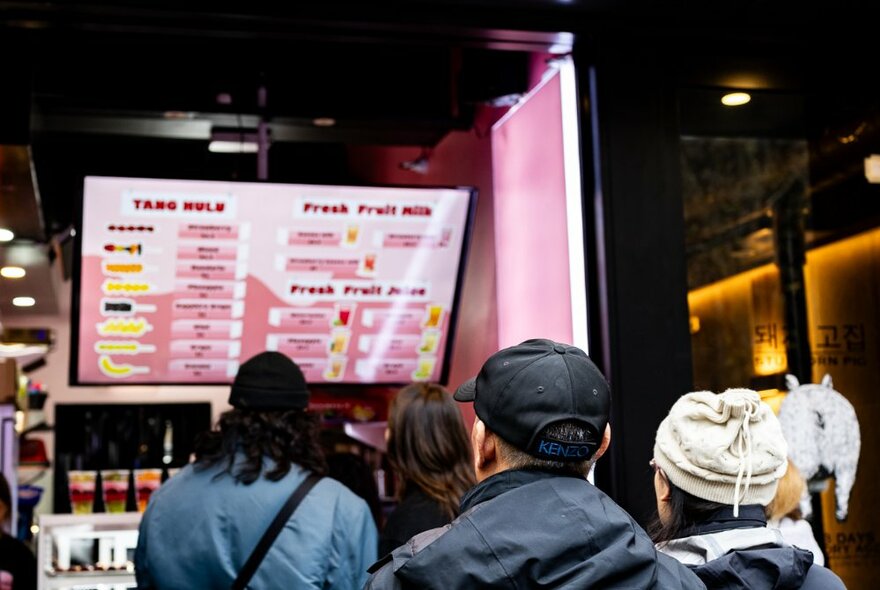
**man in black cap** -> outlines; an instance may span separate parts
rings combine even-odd
[[[471,434],[478,484],[462,498],[461,515],[449,525],[416,536],[374,565],[366,589],[405,588],[467,589],[472,588],[565,588],[700,589],[705,585],[682,564],[657,552],[648,536],[628,514],[585,479],[594,462],[606,451],[610,441],[610,390],[603,376],[581,349],[547,340],[530,340],[498,352],[488,359],[477,377],[460,386],[454,396],[459,401],[472,401],[477,417]]]
[[[279,588],[352,590],[363,586],[367,568],[375,559],[378,534],[368,505],[338,481],[321,477],[327,468],[318,438],[319,420],[306,411],[310,395],[301,369],[291,360],[278,352],[263,352],[242,364],[232,385],[229,402],[234,408],[221,416],[217,429],[200,437],[196,444],[196,462],[184,468],[153,494],[141,523],[135,563],[138,588],[179,589]]]

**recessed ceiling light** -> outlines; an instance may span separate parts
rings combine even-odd
[[[24,268],[16,266],[6,266],[1,268],[0,269],[0,276],[11,279],[16,279],[24,277],[27,274]]]
[[[36,301],[33,297],[22,296],[13,298],[12,303],[14,306],[21,307],[30,307],[35,305]]]
[[[11,241],[14,237],[14,233],[6,228],[0,228],[0,242],[6,242]]]
[[[313,119],[313,125],[319,127],[331,127],[336,125],[336,120],[331,117],[319,117]]]
[[[725,95],[721,98],[721,102],[726,106],[740,106],[746,104],[751,100],[751,96],[747,93],[743,92],[733,92]]]

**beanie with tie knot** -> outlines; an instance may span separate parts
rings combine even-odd
[[[689,393],[679,398],[659,427],[655,438],[654,459],[673,485],[699,498],[734,507],[734,516],[738,517],[739,505],[754,504],[767,505],[774,497],[778,482],[787,469],[787,445],[777,418],[771,409],[756,392],[746,389],[730,389],[720,394],[704,391]]]

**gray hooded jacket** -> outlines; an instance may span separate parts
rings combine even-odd
[[[825,567],[814,565],[812,552],[786,544],[779,530],[766,527],[762,507],[755,505],[740,507],[740,519],[734,519],[728,514],[720,514],[712,521],[703,524],[699,534],[673,540],[661,546],[660,550],[691,567],[710,590],[722,589],[727,590],[845,590],[845,586],[838,577]],[[740,528],[745,521],[759,526]]]

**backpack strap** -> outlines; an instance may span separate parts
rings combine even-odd
[[[267,529],[236,578],[232,585],[232,590],[245,590],[248,584],[279,534],[301,502],[313,487],[323,478],[319,475],[311,473],[294,491],[283,506]]]

